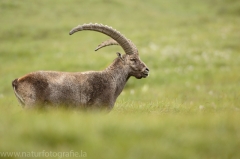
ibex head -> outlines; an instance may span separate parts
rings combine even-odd
[[[119,45],[122,47],[126,54],[122,55],[119,53],[117,53],[117,54],[122,61],[125,66],[128,67],[129,73],[130,71],[130,76],[133,76],[137,78],[137,79],[146,78],[149,74],[149,70],[145,64],[145,63],[141,61],[138,51],[135,45],[128,39],[127,39],[119,32],[115,30],[114,30],[110,27],[105,26],[97,24],[88,24],[80,26],[74,28],[70,31],[70,35],[78,31],[85,30],[93,30],[101,32],[108,35],[114,39],[110,39],[101,43],[95,50],[96,51],[104,47],[112,45]]]
[[[119,53],[117,53],[119,57],[122,61],[124,66],[128,68],[130,76],[133,76],[137,78],[137,79],[146,78],[149,74],[149,70],[145,64],[146,63],[142,62],[140,58],[138,53],[132,54],[126,54],[122,55]]]

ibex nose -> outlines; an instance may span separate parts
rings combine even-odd
[[[145,71],[149,72],[150,71],[147,67],[145,70]]]
[[[143,74],[145,75],[146,78],[149,74],[149,69],[146,67],[144,71],[143,70]]]

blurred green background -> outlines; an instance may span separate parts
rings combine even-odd
[[[40,152],[44,151],[51,152],[79,152],[83,151],[87,153],[87,158],[95,158],[102,159],[111,158],[128,159],[139,158],[206,159],[234,159],[240,158],[240,90],[240,1],[236,0],[168,0],[151,0],[147,1],[139,0],[126,1],[120,0],[89,0],[85,1],[75,0],[46,0],[36,1],[26,0],[22,1],[0,0],[0,122],[0,152]],[[75,71],[104,70],[116,57],[115,51],[123,52],[120,46],[111,46],[98,51],[94,51],[97,45],[109,38],[103,34],[87,31],[68,36],[68,32],[77,25],[90,22],[101,23],[111,26],[119,31],[134,42],[138,48],[142,60],[146,63],[150,70],[149,78],[139,80],[131,78],[117,101],[113,110],[109,114],[99,113],[86,113],[73,110],[54,109],[45,111],[27,111],[22,109],[14,95],[11,85],[12,80],[30,72],[41,70]],[[14,155],[8,158],[26,158]],[[74,158],[74,156],[62,156],[66,158]],[[0,158],[6,158],[1,154]],[[48,158],[57,158],[53,156]]]

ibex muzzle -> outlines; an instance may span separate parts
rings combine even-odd
[[[135,45],[128,39],[119,32],[112,28],[101,24],[88,24],[80,25],[72,29],[69,34],[71,35],[78,31],[89,30],[100,32],[105,34],[113,38],[100,44],[96,50],[109,45],[120,45],[125,52],[124,56],[117,52],[118,56],[111,65],[102,71],[75,72],[75,73],[68,72],[46,71],[39,71],[30,73],[13,81],[12,85],[16,96],[19,101],[24,107],[29,108],[49,106],[61,106],[82,108],[112,109],[117,98],[120,94],[129,78],[133,76],[139,79],[146,78],[149,74],[149,70],[145,64],[140,59],[138,51]]]

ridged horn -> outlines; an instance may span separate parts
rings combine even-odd
[[[126,54],[131,54],[138,53],[138,51],[136,47],[132,42],[119,32],[111,27],[108,27],[110,26],[94,23],[96,24],[89,23],[91,24],[87,24],[79,25],[71,30],[69,33],[71,35],[75,33],[76,32],[86,30],[90,30],[95,31],[106,34],[107,35],[113,39],[122,47]]]
[[[114,39],[110,39],[108,40],[103,42],[99,45],[98,46],[95,50],[96,51],[104,47],[112,45],[119,45],[118,42],[117,43]]]

